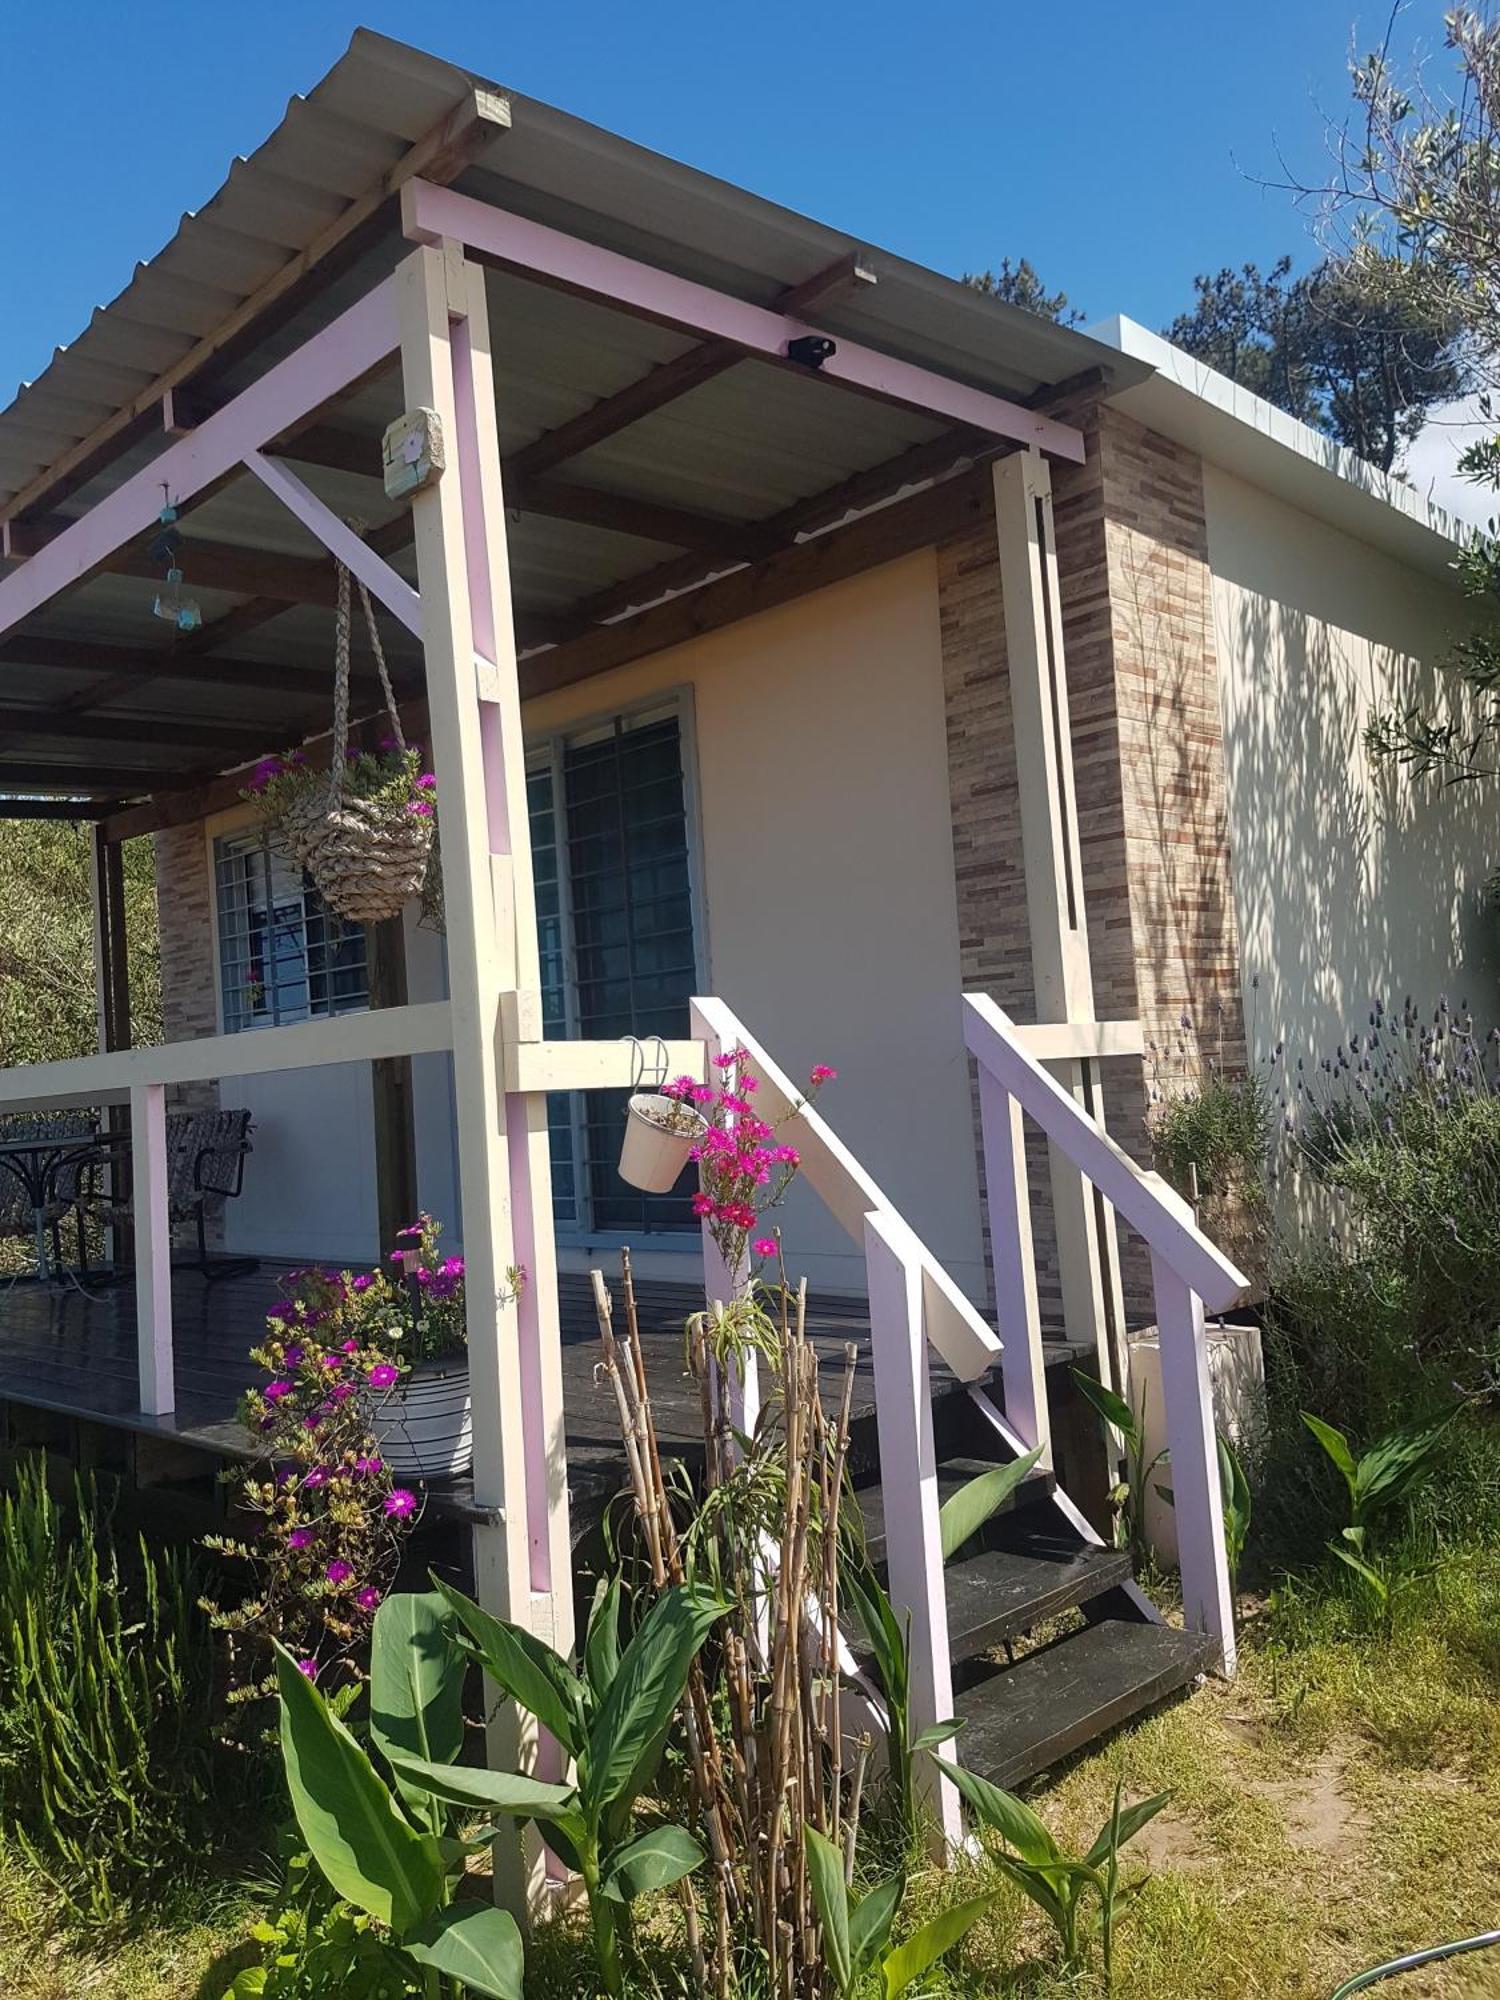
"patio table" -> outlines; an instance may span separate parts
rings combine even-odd
[[[56,1182],[60,1169],[73,1161],[93,1157],[109,1147],[107,1141],[101,1146],[100,1136],[77,1131],[73,1133],[0,1139],[0,1170],[8,1171],[21,1183],[34,1214],[38,1280],[48,1282],[53,1274],[47,1244],[48,1210],[55,1197]]]

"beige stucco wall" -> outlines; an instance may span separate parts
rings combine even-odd
[[[1496,980],[1500,924],[1482,909],[1481,887],[1500,864],[1500,788],[1492,783],[1415,790],[1401,775],[1372,767],[1361,738],[1371,710],[1425,699],[1437,685],[1436,664],[1465,624],[1465,603],[1453,584],[1416,571],[1208,465],[1204,474],[1227,769],[1232,860],[1247,1025],[1253,1054],[1264,1061],[1280,1038],[1311,1066],[1364,1022],[1376,996],[1399,1010],[1407,994],[1430,1011],[1441,994],[1468,1001],[1486,1027],[1500,1017]]]
[[[984,1277],[966,1059],[961,1045],[960,977],[935,561],[929,550],[693,642],[526,705],[527,733],[553,730],[678,687],[690,690],[708,982],[794,1077],[822,1059],[841,1071],[823,1102],[828,1117],[960,1283],[982,1297]],[[794,1266],[816,1284],[862,1286],[860,1255],[813,1198],[791,1205],[785,1223]]]

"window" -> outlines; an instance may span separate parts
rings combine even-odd
[[[689,1000],[698,982],[680,718],[675,710],[653,709],[555,740],[533,753],[528,786],[539,933],[544,1024],[548,1036],[612,1039],[628,1034],[684,1038],[689,1028]],[[624,1109],[620,1092],[588,1092],[548,1100],[556,1222],[585,1234],[691,1229],[690,1176],[668,1196],[646,1196],[624,1185],[616,1171]]]
[[[229,1033],[361,1010],[369,1005],[365,936],[362,926],[345,924],[325,911],[314,887],[274,836],[262,829],[215,842],[214,861],[220,981],[224,1030]]]

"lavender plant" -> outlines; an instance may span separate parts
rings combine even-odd
[[[1500,1031],[1478,1032],[1465,1002],[1455,1010],[1444,997],[1428,1017],[1409,998],[1397,1015],[1376,1000],[1363,1024],[1310,1070],[1299,1060],[1287,1080],[1283,1125],[1292,1164],[1337,1198],[1338,1212],[1328,1245],[1329,1260],[1359,1274],[1372,1314],[1398,1335],[1406,1363],[1406,1391],[1430,1408],[1451,1402],[1454,1390],[1489,1392],[1500,1378]]]

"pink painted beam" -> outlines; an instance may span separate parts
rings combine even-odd
[[[268,458],[257,449],[245,453],[244,464],[309,530],[414,636],[421,637],[421,603],[419,593],[278,459]]]
[[[451,190],[413,179],[402,188],[403,222],[409,239],[432,243],[451,238],[523,271],[529,271],[699,335],[731,341],[749,355],[784,361],[789,341],[821,332],[803,321],[770,311]],[[835,350],[817,372],[821,378],[943,420],[1041,449],[1051,455],[1082,464],[1086,453],[1081,433],[1013,402],[838,336]]]
[[[78,581],[158,517],[165,485],[173,501],[188,500],[237,466],[253,451],[316,409],[380,362],[398,343],[394,279],[387,279],[225,406],[162,453],[0,581],[0,635]]]

